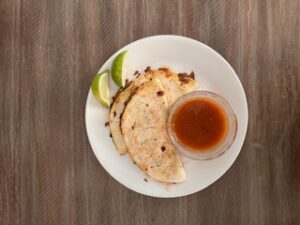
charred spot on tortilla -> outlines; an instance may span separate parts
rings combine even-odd
[[[162,153],[163,152],[166,150],[165,146],[162,146],[161,149]]]
[[[125,88],[129,87],[131,85],[132,81],[129,81],[127,78],[125,81]]]
[[[117,114],[115,110],[113,113],[114,118],[115,117],[116,117]]]
[[[189,77],[193,79],[194,81],[195,79],[195,75],[193,71],[189,74]]]
[[[189,82],[189,79],[186,78],[189,78],[195,80],[195,76],[193,70],[190,74],[186,73],[179,73],[178,75],[179,79],[183,85],[184,84],[185,84]]]
[[[103,125],[105,125],[105,127],[109,126],[109,124],[111,123],[107,122]]]
[[[164,91],[158,91],[157,94],[159,96],[163,96],[164,95]]]
[[[122,130],[121,123],[119,123],[119,127],[121,134],[123,134]],[[120,113],[120,114],[119,118],[121,122],[123,114],[123,113],[124,112]]]
[[[149,104],[146,104],[146,107],[149,107]]]
[[[149,182],[148,181],[145,177],[144,180],[145,182]]]
[[[112,137],[112,134],[110,132],[109,136]]]
[[[135,123],[137,122],[134,122],[132,126],[131,125],[132,131],[135,127]]]
[[[119,124],[119,127],[121,135],[123,135],[121,124],[121,121]],[[123,113],[124,111],[120,113],[119,118],[120,122],[122,119]],[[125,104],[125,106],[126,106],[126,105]]]
[[[130,96],[129,99],[127,99],[124,103],[125,108],[126,107],[131,98]],[[132,91],[131,94],[134,94]]]
[[[131,95],[128,101],[126,102],[128,103],[130,101],[131,97],[135,95],[137,91],[138,88],[135,88],[131,91]],[[127,105],[127,104],[126,103],[126,105]]]
[[[111,108],[113,104],[117,99],[122,92],[124,90],[121,88],[119,88],[115,95],[112,97],[112,101],[113,100],[110,106],[110,108]]]
[[[183,77],[181,78],[180,79],[181,85],[183,85],[189,83],[189,79],[187,77]]]
[[[148,65],[144,71],[147,72],[151,71],[151,67],[149,66]]]
[[[169,69],[165,67],[161,67],[159,68],[157,69],[159,70],[168,72],[166,71],[169,71]]]
[[[134,76],[139,75],[139,71],[137,69],[134,73]]]
[[[178,77],[180,78],[188,76],[188,73],[182,72],[183,73],[178,73]]]

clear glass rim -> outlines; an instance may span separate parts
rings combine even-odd
[[[234,141],[237,133],[238,126],[237,119],[236,115],[227,100],[223,97],[213,92],[209,91],[195,91],[184,95],[178,99],[174,103],[169,110],[166,123],[167,131],[169,137],[172,143],[180,153],[190,158],[201,160],[209,160],[220,156],[226,152],[230,148]],[[192,99],[200,99],[198,98],[208,99],[219,105],[224,111],[227,117],[228,121],[228,127],[226,135],[222,141],[217,145],[207,151],[196,152],[184,145],[179,141],[174,132],[171,125],[173,115],[178,107],[182,105],[183,103]]]

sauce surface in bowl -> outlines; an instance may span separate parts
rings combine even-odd
[[[209,151],[214,147],[222,142],[227,133],[227,126],[228,122],[227,117],[222,107],[213,101],[208,99],[202,98],[196,98],[187,101],[181,104],[176,110],[172,118],[171,125],[172,129],[175,133],[176,137],[182,144],[186,146],[192,151]]]

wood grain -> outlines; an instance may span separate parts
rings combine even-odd
[[[169,224],[239,224],[243,225],[266,224],[300,224],[300,79],[300,0],[230,0],[226,1],[182,0],[110,0],[64,0],[0,0],[0,89],[0,224],[10,225],[19,224],[120,224],[124,225]],[[177,34],[191,37],[211,46],[226,58],[236,71],[243,84],[248,98],[250,119],[247,137],[241,154],[227,173],[215,183],[199,193],[176,199],[159,199],[143,196],[126,189],[107,174],[93,155],[86,134],[84,123],[84,106],[91,79],[100,67],[111,54],[124,45],[136,39],[155,34]]]

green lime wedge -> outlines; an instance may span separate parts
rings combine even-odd
[[[124,87],[125,86],[126,70],[126,61],[127,51],[124,51],[117,55],[112,64],[111,72],[112,78],[116,84],[117,85],[120,87]]]
[[[91,88],[93,93],[96,98],[101,104],[102,105],[107,108],[109,107],[111,102],[111,98],[109,86],[109,70],[107,70],[103,72],[98,74],[94,77],[92,81]]]

